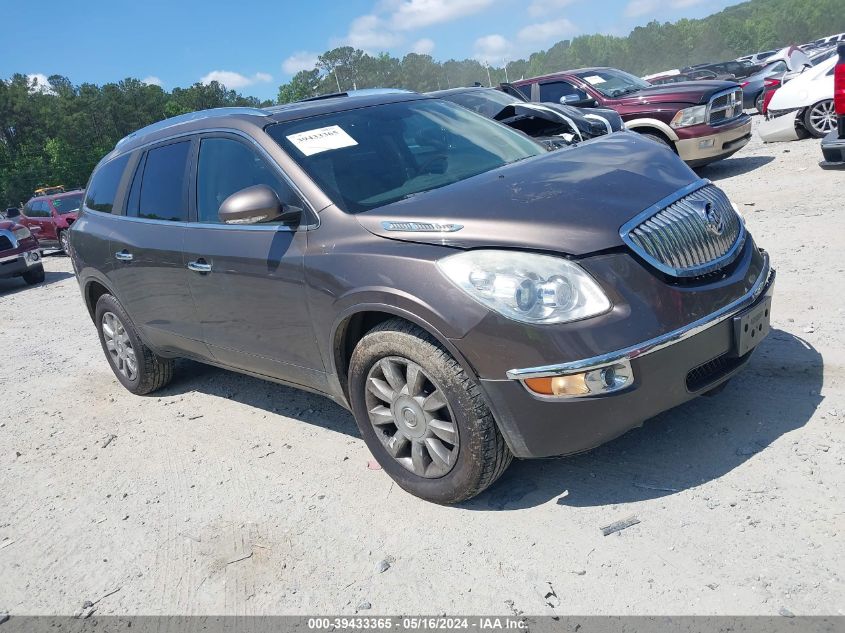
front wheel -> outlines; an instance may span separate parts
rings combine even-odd
[[[59,242],[61,249],[65,255],[70,256],[70,248],[69,241],[68,230],[63,230],[58,233]]]
[[[822,138],[832,131],[836,125],[837,119],[833,100],[826,100],[815,104],[806,110],[804,117],[804,123],[807,130],[814,138]]]
[[[647,139],[666,147],[674,152],[674,148],[670,141],[663,136],[659,134],[650,132],[639,132],[640,136]]]
[[[476,379],[466,373],[457,361],[433,338],[417,326],[400,319],[392,319],[374,328],[359,342],[352,355],[349,371],[349,396],[355,418],[366,444],[381,466],[399,486],[418,497],[437,503],[456,503],[475,496],[495,482],[511,462],[512,456],[481,393]]]
[[[39,263],[22,274],[23,280],[29,285],[33,285],[41,283],[45,281],[45,272],[42,264]]]
[[[127,390],[137,395],[148,394],[161,388],[171,381],[174,373],[175,361],[156,355],[141,341],[135,328],[124,309],[113,295],[103,294],[96,303],[95,320],[102,348],[116,377]]]

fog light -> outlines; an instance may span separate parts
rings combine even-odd
[[[536,394],[547,397],[575,397],[606,394],[626,388],[633,383],[633,371],[628,360],[612,365],[584,372],[562,376],[554,376],[538,378],[530,378],[523,381],[528,390]]]
[[[715,145],[715,139],[704,139],[706,140],[701,140],[699,143],[699,149],[709,149],[714,147]]]

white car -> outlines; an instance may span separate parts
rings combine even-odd
[[[752,55],[747,55],[739,58],[735,61],[743,62],[746,61],[752,64],[756,65],[761,64],[765,62],[779,51],[772,50],[770,51],[763,52]]]
[[[768,110],[771,115],[776,116],[795,111],[797,122],[816,138],[822,138],[836,126],[836,115],[833,102],[834,86],[834,71],[838,58],[834,56],[816,66],[809,68],[777,90],[769,103]]]

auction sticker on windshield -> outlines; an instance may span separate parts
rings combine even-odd
[[[585,77],[585,80],[592,85],[596,85],[598,84],[605,83],[606,80],[600,76],[596,75],[592,75],[592,76]]]
[[[306,156],[309,156],[330,150],[334,150],[357,145],[357,142],[353,138],[337,125],[305,131],[290,135],[286,137],[290,142]]]

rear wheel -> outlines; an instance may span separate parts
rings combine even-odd
[[[102,348],[116,377],[129,391],[137,395],[143,395],[160,389],[173,379],[175,360],[160,357],[151,351],[140,339],[134,326],[123,308],[112,295],[104,294],[97,301],[95,319]]]
[[[755,108],[759,114],[763,114],[763,107],[765,95],[765,91],[759,94],[755,101]]]
[[[837,117],[834,106],[833,100],[826,100],[815,104],[806,110],[804,117],[805,128],[814,138],[821,138],[827,135],[836,125]]]
[[[32,285],[44,282],[45,280],[45,272],[42,264],[39,263],[22,274],[22,278],[28,285]]]
[[[368,447],[383,468],[403,489],[421,498],[438,503],[456,503],[475,496],[496,481],[513,459],[481,394],[479,385],[437,341],[421,329],[401,319],[392,319],[374,328],[359,342],[352,355],[349,371],[349,395],[356,421]]]

